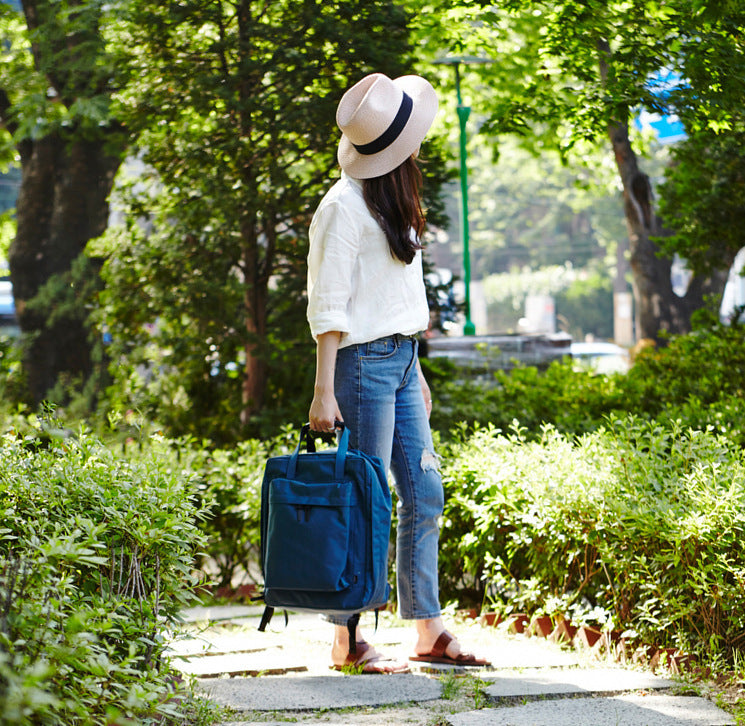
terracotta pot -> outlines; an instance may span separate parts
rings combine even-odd
[[[234,593],[234,589],[230,586],[222,586],[214,590],[214,597],[219,598],[232,599]]]
[[[479,621],[481,625],[489,627],[495,627],[500,624],[503,620],[501,613],[495,612],[487,612],[482,614]]]
[[[257,586],[254,584],[245,584],[236,588],[229,586],[225,586],[215,589],[214,596],[218,598],[224,598],[231,601],[240,600],[249,600],[257,594]]]
[[[659,660],[659,664],[665,666],[673,673],[679,675],[684,672],[691,669],[693,662],[693,658],[688,654],[683,653],[676,648],[665,648],[658,651]]]
[[[549,640],[558,643],[571,643],[577,632],[577,627],[571,624],[571,622],[560,615],[557,619],[554,629],[549,636]]]
[[[659,661],[659,649],[655,646],[640,646],[632,654],[632,663],[649,667],[655,669]]]
[[[599,629],[588,626],[580,626],[574,640],[575,644],[579,644],[584,647],[588,648],[592,648],[601,637],[602,633]]]
[[[527,630],[528,635],[537,636],[547,638],[553,630],[553,624],[552,619],[548,616],[542,615],[544,616],[534,615]]]
[[[528,623],[528,616],[523,613],[513,613],[507,618],[508,626],[508,631],[511,633],[523,633]]]
[[[633,651],[634,653],[634,645],[632,640],[633,639],[621,636],[615,645],[614,654],[616,661],[623,664],[626,664],[631,662]]]
[[[690,671],[697,680],[705,680],[711,678],[713,674],[713,669],[709,666],[695,665],[695,662],[692,658]]]
[[[695,662],[695,659],[689,654],[677,652],[670,659],[669,665],[671,672],[677,675],[681,675],[692,670]]]
[[[602,631],[601,636],[593,646],[593,651],[598,657],[604,653],[611,657],[615,657],[616,644],[620,641],[621,635],[621,631]]]
[[[235,591],[235,597],[239,599],[244,599],[249,601],[256,596],[257,592],[257,586],[254,584],[245,584],[238,587]]]

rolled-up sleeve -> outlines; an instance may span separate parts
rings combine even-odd
[[[310,244],[308,259],[308,296],[307,317],[314,340],[320,334],[331,331],[350,332],[349,307],[362,229],[343,204],[333,201],[318,209],[312,221],[309,232]]]

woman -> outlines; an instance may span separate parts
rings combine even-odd
[[[443,491],[429,425],[432,398],[418,362],[416,334],[428,327],[429,315],[423,279],[420,238],[425,222],[420,199],[421,175],[415,158],[437,111],[437,97],[430,83],[415,75],[392,80],[381,73],[367,76],[345,93],[336,112],[342,135],[337,155],[343,174],[322,199],[311,223],[308,263],[308,321],[317,346],[315,390],[309,413],[310,429],[330,432],[338,418],[350,429],[350,446],[379,457],[393,473],[398,497],[397,578],[400,617],[415,620],[417,639],[413,660],[478,665],[487,663],[461,651],[459,643],[446,631],[440,615],[437,572],[438,522],[443,506]],[[332,652],[333,666],[358,665],[366,672],[404,672],[408,665],[387,661],[358,635],[357,656],[350,656],[346,621],[331,619],[336,626]]]

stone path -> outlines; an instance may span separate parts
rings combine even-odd
[[[423,724],[431,726],[722,726],[736,724],[733,718],[706,699],[694,696],[677,680],[591,658],[585,652],[563,648],[542,638],[508,634],[507,629],[482,626],[472,621],[448,623],[466,648],[493,660],[491,669],[472,669],[411,663],[412,673],[392,675],[345,675],[328,669],[330,626],[314,615],[292,614],[286,627],[281,613],[277,614],[265,634],[257,631],[261,611],[259,607],[228,606],[211,608],[195,608],[186,612],[184,633],[171,643],[172,664],[184,673],[197,677],[198,689],[231,710],[230,719],[219,726],[297,722],[348,724]],[[376,633],[372,616],[363,616],[367,638],[387,655],[404,661],[411,653],[412,629],[384,613]]]

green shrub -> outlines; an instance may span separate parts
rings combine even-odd
[[[624,409],[624,382],[621,376],[596,375],[586,370],[574,370],[571,361],[556,361],[543,371],[531,366],[518,366],[509,371],[496,371],[489,381],[469,379],[460,374],[457,368],[445,361],[433,359],[423,361],[423,367],[433,392],[432,427],[446,438],[464,422],[468,427],[491,425],[505,432],[517,421],[529,437],[539,436],[543,423],[552,423],[558,430],[568,433],[582,433],[594,430],[608,413]]]
[[[669,427],[629,417],[609,421],[606,428],[573,440],[547,426],[538,441],[527,441],[519,430],[506,437],[489,428],[450,444],[443,469],[447,499],[441,539],[441,585],[444,597],[494,600],[502,608],[557,611],[604,621],[649,643],[713,655],[729,655],[745,646],[745,553],[740,545],[745,531],[745,461],[742,449],[717,434]]]
[[[659,349],[649,348],[642,350],[628,374],[598,375],[585,370],[575,370],[570,361],[553,363],[544,371],[528,366],[497,372],[487,381],[470,379],[447,361],[435,359],[424,360],[423,365],[433,393],[432,425],[445,439],[464,421],[469,427],[491,425],[506,432],[516,420],[529,438],[539,438],[543,424],[552,424],[558,431],[570,434],[588,433],[602,425],[607,416],[630,413],[651,420],[678,420],[686,427],[705,430],[709,427],[745,447],[745,327],[738,325],[717,325],[672,338],[667,346]]]
[[[21,364],[22,353],[19,338],[6,335],[4,331],[0,330],[0,401],[19,401],[23,399],[25,383],[24,375]],[[4,413],[0,409],[0,416]]]
[[[168,673],[163,662],[164,632],[178,621],[178,614],[192,599],[191,589],[196,583],[192,559],[203,538],[196,524],[203,515],[194,503],[192,482],[182,474],[169,450],[157,441],[135,458],[118,457],[86,433],[76,437],[51,436],[46,439],[5,435],[0,451],[0,712],[7,724],[93,724],[144,723],[173,711],[168,702]]]
[[[641,352],[623,382],[626,410],[661,420],[680,418],[685,425],[703,429],[709,426],[745,447],[745,344],[745,325],[717,325],[700,329],[689,334],[672,338],[667,346],[659,349],[647,348]]]

